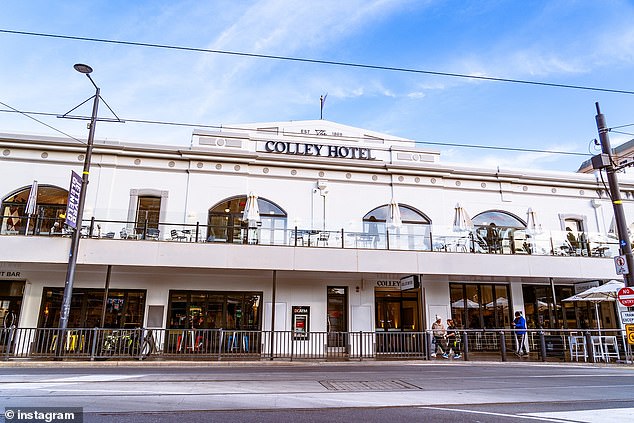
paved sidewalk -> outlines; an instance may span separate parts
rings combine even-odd
[[[153,367],[181,367],[185,368],[200,367],[208,368],[219,367],[258,367],[303,366],[379,366],[383,367],[392,366],[429,366],[433,365],[456,366],[468,366],[472,365],[487,366],[533,366],[572,367],[604,368],[617,367],[631,367],[634,371],[634,365],[630,363],[615,363],[557,362],[525,361],[508,361],[472,360],[468,361],[460,360],[390,360],[332,361],[308,360],[304,361],[298,360],[222,361],[213,360],[205,361],[159,360],[113,360],[77,361],[67,360],[63,361],[45,360],[17,360],[0,361],[0,368],[50,368],[55,367],[80,368]]]

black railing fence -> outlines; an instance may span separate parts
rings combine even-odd
[[[511,329],[487,330],[458,330],[455,339],[434,335],[433,331],[415,332],[313,332],[297,334],[290,331],[265,331],[206,329],[93,329],[21,328],[0,328],[0,356],[4,360],[26,359],[45,360],[105,360],[109,359],[126,360],[160,359],[167,360],[340,360],[391,359],[448,360],[553,361],[604,363],[617,362],[632,363],[632,346],[627,343],[624,331],[612,329],[597,331],[528,329],[524,336]]]
[[[410,233],[405,229],[391,229],[381,233],[347,231],[343,229],[328,230],[303,229],[298,227],[286,228],[250,227],[245,222],[240,226],[216,226],[199,222],[191,223],[180,223],[97,219],[93,216],[81,229],[82,237],[100,239],[113,239],[184,242],[189,243],[222,243],[342,248],[475,253],[603,257],[612,257],[619,254],[618,240],[605,234],[595,233],[584,234],[583,240],[572,245],[565,231],[542,231],[538,233],[525,229],[506,231],[502,237],[492,242],[481,235],[478,230],[457,232],[445,227],[428,225],[426,231]],[[4,215],[0,235],[70,236],[70,231],[63,227],[63,220],[50,218]],[[26,229],[26,221],[31,222]]]

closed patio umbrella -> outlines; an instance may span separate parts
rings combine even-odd
[[[541,231],[541,225],[539,224],[537,220],[536,213],[530,206],[527,211],[527,232],[534,234],[540,233]]]
[[[400,212],[398,203],[393,199],[392,199],[389,205],[388,215],[386,221],[386,226],[393,228],[399,228],[403,225]]]
[[[458,203],[457,203],[455,207],[455,212],[454,216],[453,229],[456,232],[470,232],[474,229],[474,225],[471,219],[464,208]]]
[[[27,201],[25,211],[26,216],[27,214],[27,219],[25,231],[25,235],[27,236],[30,222],[30,217],[36,213],[37,202],[38,182],[34,180],[31,187]],[[35,233],[35,227],[34,230]]]
[[[243,214],[242,220],[247,223],[247,231],[246,242],[250,244],[258,244],[258,227],[260,223],[260,215],[258,203],[258,198],[253,192],[249,193]]]
[[[257,226],[257,223],[260,222],[260,215],[258,203],[258,197],[252,191],[248,196],[243,214],[242,221],[248,222],[249,226]]]

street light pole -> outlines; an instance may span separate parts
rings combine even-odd
[[[77,214],[76,227],[72,234],[67,271],[59,324],[59,329],[64,330],[67,328],[72,296],[73,285],[75,276],[76,264],[81,234],[82,221],[90,168],[95,129],[96,125],[100,95],[100,89],[94,82],[90,76],[90,74],[93,70],[90,66],[82,64],[75,64],[74,67],[77,71],[86,75],[96,89],[89,127],[89,132],[86,151],[84,159],[81,188],[77,210]]]
[[[625,260],[628,268],[628,273],[624,274],[625,285],[629,287],[634,286],[634,259],[628,233],[628,230],[619,187],[615,169],[612,162],[612,151],[608,134],[608,130],[604,115],[600,112],[599,102],[595,103],[597,113],[596,120],[603,154],[608,156],[607,164],[600,166],[605,168],[607,176],[610,194],[610,198],[612,202],[619,240],[619,246],[621,254],[625,256]]]

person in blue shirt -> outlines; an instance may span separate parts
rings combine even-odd
[[[526,320],[522,315],[522,311],[515,311],[515,318],[513,321],[513,325],[515,329],[515,335],[517,348],[515,354],[519,356],[528,356],[529,353],[527,343]]]

